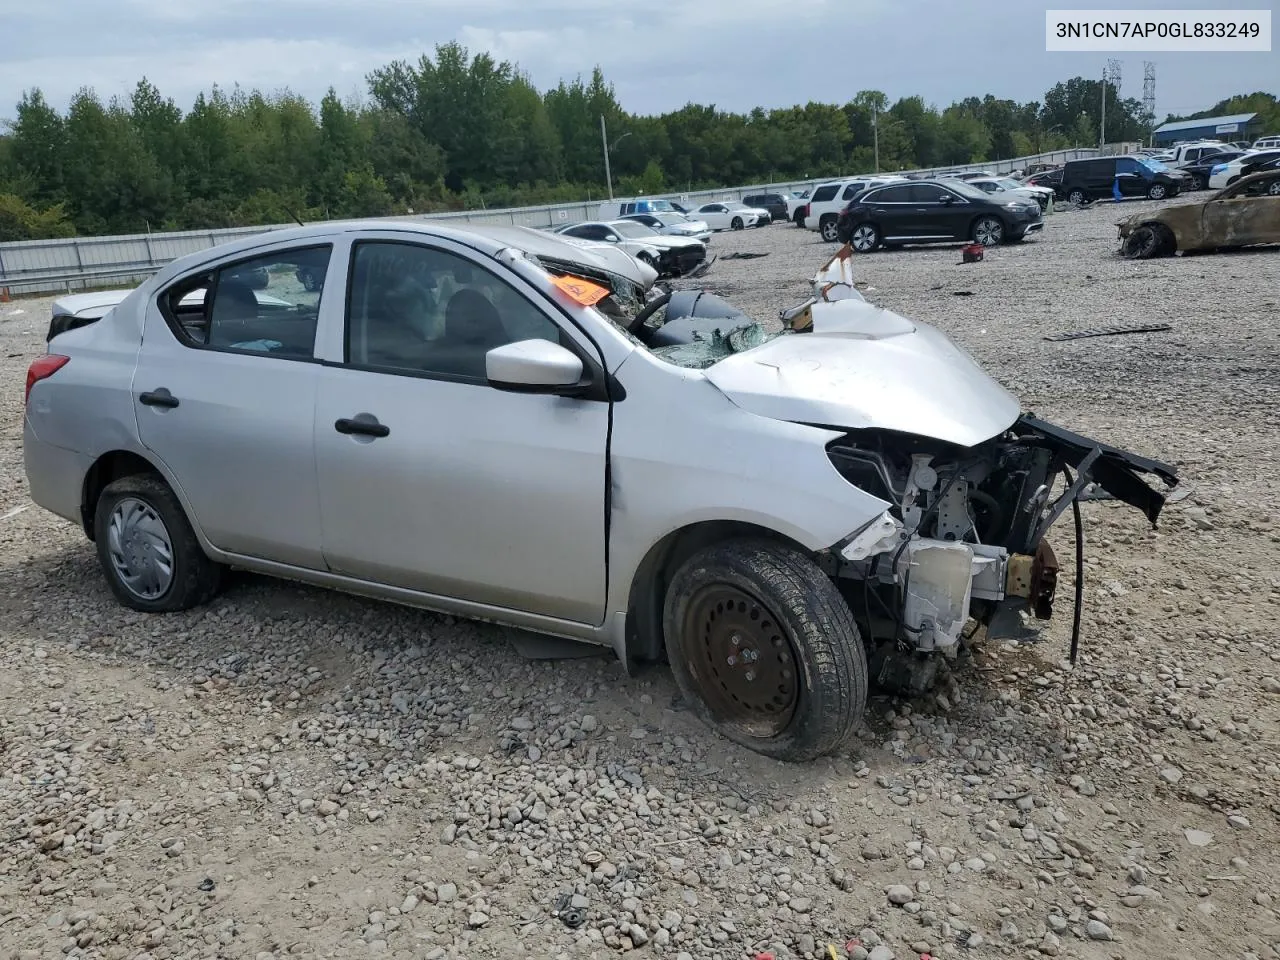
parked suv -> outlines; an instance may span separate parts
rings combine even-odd
[[[808,204],[796,210],[797,223],[809,229],[818,231],[824,240],[831,242],[836,240],[836,224],[844,207],[859,193],[870,188],[906,178],[885,176],[855,178],[827,183],[815,187]]]
[[[894,247],[909,243],[951,242],[972,240],[986,246],[1019,240],[1044,227],[1039,204],[1033,199],[998,194],[990,195],[966,182],[950,180],[893,183],[865,191],[856,197],[839,217],[836,240],[850,243],[857,252],[869,252],[881,246]]]
[[[1079,204],[1105,198],[1119,199],[1144,197],[1155,200],[1178,195],[1184,184],[1183,176],[1154,160],[1133,156],[1117,156],[1068,161],[1064,166],[1062,183],[1058,191],[1071,202]]]
[[[772,222],[788,220],[788,206],[784,195],[780,193],[762,193],[745,196],[742,202],[749,207],[764,209],[768,211]]]

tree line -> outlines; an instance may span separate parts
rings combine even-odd
[[[883,92],[863,89],[844,105],[816,103],[739,114],[692,103],[669,113],[649,117],[626,112],[600,69],[540,92],[516,65],[450,42],[414,62],[396,61],[369,74],[367,97],[345,102],[331,90],[317,106],[295,93],[211,89],[184,112],[144,77],[129,96],[104,102],[87,87],[76,94],[64,114],[49,104],[38,88],[25,92],[0,140],[0,240],[188,229],[558,202],[605,195],[600,118],[606,120],[615,191],[623,195],[802,179],[873,169],[877,136],[880,170],[979,162],[1098,142],[1102,83],[1077,77],[1057,84],[1035,103],[972,96],[939,110],[916,96],[890,102]],[[1106,139],[1143,140],[1152,126],[1140,103],[1107,86]]]

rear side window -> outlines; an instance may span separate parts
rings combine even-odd
[[[866,188],[866,183],[859,181],[847,185],[841,194],[841,198],[846,201],[851,199],[857,194]]]
[[[331,245],[327,245],[285,250],[226,265],[199,276],[181,280],[160,294],[159,306],[179,340],[190,346],[240,352],[262,353],[295,359],[313,358],[319,305],[332,251]]]
[[[812,197],[812,202],[818,203],[832,200],[835,197],[838,190],[838,185],[825,185],[816,189]]]
[[[882,203],[901,203],[912,202],[911,192],[913,188],[909,184],[900,186],[889,186],[878,189],[864,199],[868,201]]]

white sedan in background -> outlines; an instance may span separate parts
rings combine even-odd
[[[723,230],[727,229],[738,230],[771,222],[771,218],[768,212],[757,208],[749,208],[737,201],[718,201],[705,204],[690,212],[689,216],[705,222],[714,230]]]
[[[1040,206],[1042,211],[1046,209],[1054,196],[1054,192],[1052,188],[1026,184],[1009,177],[994,177],[969,178],[968,183],[990,194],[1009,193],[1021,199],[1035,200]]]

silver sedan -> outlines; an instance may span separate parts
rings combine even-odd
[[[1164,501],[1139,475],[1177,481],[1171,469],[1020,414],[1017,401],[938,331],[868,304],[854,289],[848,258],[837,257],[812,278],[813,297],[784,313],[784,329],[767,332],[710,292],[663,292],[633,260],[537,230],[370,221],[267,232],[175,261],[128,295],[61,306],[28,376],[23,448],[31,495],[39,505],[84,527],[115,597],[130,608],[157,613],[187,609],[213,598],[231,566],[609,646],[625,664],[665,657],[695,711],[729,738],[770,756],[799,761],[847,746],[863,710],[870,676],[918,687],[965,645],[971,618],[995,634],[1021,631],[1021,610],[1048,617],[1057,567],[1044,533],[1089,480],[1155,519]],[[1049,497],[1060,471],[1078,470],[1060,498]]]

